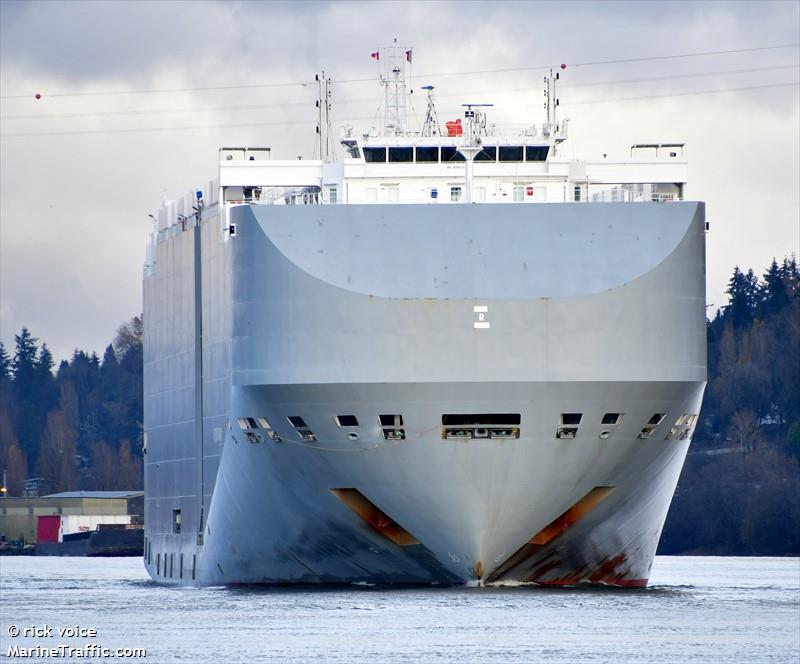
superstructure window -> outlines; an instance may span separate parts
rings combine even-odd
[[[181,509],[173,509],[173,534],[181,534]]]
[[[353,415],[339,415],[334,417],[337,426],[342,427],[354,427],[358,426],[357,418]]]
[[[399,162],[405,163],[413,161],[413,147],[391,147],[388,151],[388,161],[396,163]]]
[[[523,162],[523,146],[500,146],[498,150],[498,158],[500,162]]]
[[[581,189],[580,185],[575,185],[574,188],[574,201],[576,202],[580,202],[581,200]]]
[[[541,162],[546,161],[549,150],[549,146],[525,146],[525,157],[527,162]]]
[[[456,202],[460,201],[461,197],[462,189],[460,186],[454,186],[450,188],[450,198],[451,202]]]
[[[416,161],[422,163],[439,162],[439,150],[438,146],[418,146],[416,149]]]
[[[386,162],[387,152],[386,147],[364,147],[363,149],[365,160],[368,163]]]
[[[475,155],[474,161],[479,162],[493,162],[497,160],[497,148],[494,146],[485,146],[480,152]]]
[[[449,146],[441,146],[441,162],[461,162],[466,161],[464,157],[455,147]]]

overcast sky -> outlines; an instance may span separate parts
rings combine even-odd
[[[690,160],[689,197],[706,201],[711,230],[708,239],[708,303],[724,305],[724,287],[735,264],[762,272],[772,258],[800,252],[800,120],[798,86],[799,2],[508,2],[291,2],[0,2],[0,338],[13,350],[13,334],[26,325],[62,359],[76,347],[101,353],[120,323],[141,311],[141,268],[149,219],[163,198],[176,197],[216,176],[216,149],[221,145],[271,145],[274,157],[312,156],[315,123],[314,86],[266,87],[262,84],[309,81],[323,67],[335,80],[370,78],[378,73],[369,53],[397,38],[414,49],[411,86],[436,84],[441,119],[454,117],[462,101],[495,102],[498,123],[542,122],[541,67],[566,62],[561,94],[561,115],[572,118],[568,154],[584,158],[623,155],[633,142],[686,141]],[[381,92],[376,83],[334,84],[334,122],[368,126]],[[592,63],[739,49],[736,53],[601,64]],[[445,73],[528,67],[517,72],[444,76]],[[179,88],[190,91],[111,94],[96,93]],[[221,90],[198,89],[224,86],[252,86]]]

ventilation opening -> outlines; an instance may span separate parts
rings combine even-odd
[[[442,414],[442,439],[449,439],[466,440],[473,439],[506,439],[519,438],[520,429],[515,425],[519,425],[521,420],[520,414]]]
[[[650,437],[653,433],[656,427],[653,426],[645,426],[640,432],[636,438],[642,439],[646,439]]]
[[[603,415],[602,422],[603,425],[617,425],[621,418],[621,413],[607,413]]]
[[[260,428],[264,430],[265,435],[274,442],[281,442],[282,440],[279,434],[273,430],[268,420],[264,417],[261,416],[256,418]],[[257,434],[259,442],[263,439],[261,435]]]
[[[657,413],[652,416],[648,422],[648,425],[656,426],[660,424],[663,419],[664,419],[665,415],[664,413]]]
[[[442,425],[447,426],[506,425],[519,425],[521,420],[519,412],[515,414],[442,414]]]
[[[181,534],[181,509],[175,509],[172,511],[173,517],[172,522],[173,526],[172,530],[173,534]]]
[[[353,415],[339,415],[334,417],[337,426],[342,427],[354,427],[358,426],[357,418]]]
[[[302,417],[296,416],[289,416],[288,419],[291,425],[295,428],[306,428],[307,426],[305,422]]]
[[[339,499],[339,500],[380,534],[401,547],[419,544],[419,541],[375,505],[359,491],[353,488],[330,489],[330,492]]]
[[[385,428],[383,431],[384,438],[387,440],[405,440],[405,434],[403,429],[394,429]]]
[[[379,415],[380,426],[399,427],[403,426],[403,420],[402,415]]]
[[[576,426],[580,425],[582,418],[582,413],[561,413],[561,426],[563,427]]]
[[[578,431],[577,427],[562,427],[557,430],[556,435],[556,439],[574,439],[576,436]]]

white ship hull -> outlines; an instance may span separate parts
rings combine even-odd
[[[146,564],[153,577],[169,583],[508,583],[645,585],[666,515],[688,447],[705,384],[704,220],[702,203],[596,204],[521,206],[239,206],[228,211],[237,236],[223,243],[211,222],[204,231],[203,455],[195,456],[191,414],[197,395],[192,383],[194,348],[191,317],[178,324],[168,314],[192,300],[189,232],[160,247],[156,273],[145,284],[146,305],[147,535]],[[448,438],[443,415],[508,413],[518,417],[515,436]],[[403,439],[386,440],[378,415],[402,415]],[[557,438],[564,414],[581,414],[578,430]],[[315,439],[307,441],[287,418],[300,416]],[[355,415],[357,427],[337,426],[336,416]],[[239,418],[264,419],[255,426],[237,426]],[[608,413],[622,414],[617,424],[601,423]]]

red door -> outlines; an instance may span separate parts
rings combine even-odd
[[[57,515],[53,516],[37,516],[37,542],[59,542],[59,533],[61,521],[61,517]]]

